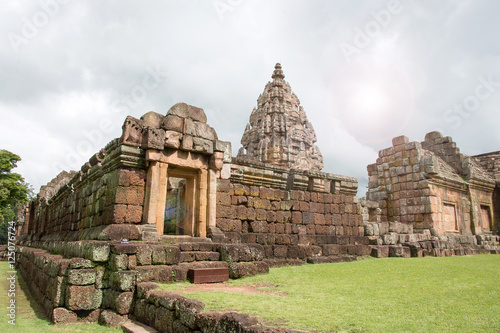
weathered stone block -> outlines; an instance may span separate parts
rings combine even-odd
[[[312,224],[314,224],[315,218],[315,214],[310,212],[303,212],[302,217],[303,215],[303,224],[307,225]]]
[[[130,271],[123,271],[113,272],[109,275],[109,279],[111,287],[116,290],[127,291],[133,291],[136,283],[136,279],[137,271],[134,270]]]
[[[152,264],[152,250],[150,245],[145,244],[141,244],[137,246],[137,250],[136,254],[137,264],[141,266],[147,266]]]
[[[183,134],[175,131],[166,131],[165,134],[165,144],[164,142],[165,147],[170,148],[178,149],[181,145],[181,141],[183,138]]]
[[[122,186],[118,186],[116,189],[114,202],[118,204],[141,205],[143,205],[144,199],[144,186],[127,186],[129,187]]]
[[[137,283],[146,282],[156,282],[167,283],[172,282],[173,279],[172,266],[162,265],[157,265],[155,266],[140,266],[136,268],[137,273],[136,278]]]
[[[68,286],[66,293],[66,297],[65,304],[67,309],[74,310],[91,310],[99,308],[101,304],[102,300],[102,290],[97,288],[93,285],[86,286]]]
[[[138,282],[137,287],[137,297],[143,299],[147,297],[147,292],[151,290],[154,290],[160,287],[157,284],[149,282]]]
[[[403,257],[407,258],[411,257],[411,251],[409,247],[401,246],[389,246],[389,256],[392,257]]]
[[[110,256],[109,265],[110,269],[114,271],[122,270],[126,270],[128,266],[128,255],[126,254],[111,254]]]
[[[164,117],[164,118],[160,127],[168,131],[174,131],[182,133],[184,132],[184,118],[172,114],[168,115]]]
[[[162,264],[166,264],[167,259],[165,250],[163,246],[151,246],[152,254],[152,264],[155,265]]]
[[[94,284],[96,279],[96,270],[94,269],[70,269],[68,272],[68,283],[72,285],[82,285],[80,286]]]
[[[110,327],[114,327],[118,326],[122,324],[128,320],[128,317],[125,315],[120,315],[115,312],[107,309],[102,311],[99,317],[99,321],[98,321],[100,325],[104,325]]]
[[[137,245],[132,243],[120,243],[116,244],[112,244],[111,246],[111,250],[113,253],[120,254],[135,254],[137,251]]]
[[[69,268],[72,269],[86,268],[90,268],[94,267],[94,266],[91,261],[83,258],[71,258],[69,264]]]
[[[213,142],[209,140],[198,137],[194,137],[193,140],[193,150],[204,154],[213,154]]]
[[[204,123],[206,123],[207,119],[203,109],[192,106],[185,103],[178,103],[173,106],[170,109],[167,113],[167,116],[171,115],[175,115],[182,118],[185,118]]]
[[[381,258],[388,257],[389,255],[389,246],[371,246],[371,255],[372,257]]]
[[[141,147],[144,149],[150,149],[163,150],[165,141],[165,130],[148,126],[143,128],[143,134]]]
[[[171,265],[176,264],[180,262],[180,251],[178,247],[174,246],[164,246],[164,250],[166,255],[166,264]]]
[[[115,224],[107,226],[102,235],[99,236],[100,239],[108,239],[112,241],[120,241],[124,239],[133,240],[137,240],[139,237],[139,231],[136,225],[128,225],[130,224],[122,225]]]
[[[96,288],[102,289],[103,288],[107,288],[108,286],[108,281],[104,279],[105,269],[106,271],[105,267],[99,266],[98,266],[94,269],[96,269],[96,280],[95,284]]]
[[[370,256],[371,254],[371,247],[368,245],[354,245],[355,249],[355,253],[353,254],[360,256]]]
[[[145,185],[146,175],[144,171],[143,170],[139,170],[121,169],[119,172],[119,177],[117,185],[124,186],[143,186]]]
[[[226,262],[249,261],[258,261],[264,259],[264,249],[262,245],[254,244],[231,244],[229,245],[223,245],[219,246],[218,251],[221,255],[221,260]]]
[[[241,278],[247,276],[253,276],[257,274],[258,274],[257,266],[254,263],[250,262],[244,262],[234,263],[234,262],[229,264],[229,272],[230,278],[234,279]]]
[[[340,245],[334,244],[324,244],[322,245],[321,246],[322,250],[322,254],[325,256],[331,256],[340,255]]]
[[[275,245],[274,248],[274,257],[277,258],[286,258],[287,256],[288,251],[288,247],[285,245]]]
[[[201,138],[211,141],[213,141],[217,139],[217,135],[214,129],[205,123],[195,121],[188,119],[187,118],[185,125],[185,133],[194,137],[198,137]]]
[[[118,314],[123,315],[128,314],[132,308],[133,302],[134,293],[132,292],[126,292],[118,293],[118,291],[115,295],[114,300],[114,308]]]
[[[61,307],[59,307],[52,310],[52,322],[55,324],[68,324],[72,323],[77,322],[78,318],[77,314],[75,312],[67,310],[68,309]]]
[[[179,298],[175,304],[175,311],[177,316],[182,324],[192,329],[196,329],[196,316],[206,305],[202,302],[197,300],[184,298]]]
[[[47,295],[50,300],[52,300],[52,303],[54,307],[64,306],[64,294],[67,287],[66,279],[63,277],[57,276],[59,277],[53,277],[50,281],[47,290]]]
[[[275,192],[274,189],[265,187],[261,187],[260,190],[260,198],[264,199],[273,200],[274,200],[275,196]]]
[[[149,126],[153,128],[160,128],[161,125],[164,118],[165,117],[161,114],[152,111],[145,113],[140,119],[141,119],[143,123],[143,126]]]

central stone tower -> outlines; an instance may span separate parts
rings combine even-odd
[[[264,91],[257,100],[257,108],[254,108],[250,116],[250,121],[247,125],[241,140],[242,147],[238,153],[238,157],[248,161],[261,162],[299,170],[320,171],[323,167],[323,158],[318,147],[314,144],[317,140],[312,124],[308,120],[304,110],[289,84],[285,80],[281,65],[277,62],[272,76],[272,80],[266,84]]]

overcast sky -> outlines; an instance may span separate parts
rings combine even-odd
[[[500,37],[500,1],[358,1],[306,0],[260,1],[256,0],[140,1],[3,1],[0,10],[1,39],[0,44],[0,146],[23,157],[16,170],[37,190],[63,170],[76,170],[109,141],[121,135],[121,126],[127,115],[139,117],[150,110],[165,114],[174,103],[183,102],[203,108],[221,140],[232,141],[233,157],[241,146],[240,140],[251,112],[271,75],[276,61],[282,64],[286,80],[291,84],[316,132],[325,163],[323,171],[357,177],[359,181],[358,197],[365,195],[367,180],[366,165],[375,162],[379,150],[391,146],[391,138],[405,134],[413,141],[423,141],[426,133],[437,129],[453,138],[463,153],[471,155],[500,150]]]

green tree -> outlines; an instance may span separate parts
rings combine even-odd
[[[14,220],[17,210],[19,206],[28,202],[32,195],[32,191],[21,175],[11,172],[17,165],[17,164],[21,159],[18,155],[2,149],[0,152],[0,244],[5,244],[7,236],[7,229],[8,223]]]

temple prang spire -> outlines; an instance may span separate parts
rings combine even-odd
[[[283,80],[285,77],[284,73],[283,73],[281,64],[279,63],[278,62],[275,66],[275,69],[272,75],[272,79],[274,80],[279,79]]]
[[[301,170],[320,171],[323,166],[323,159],[318,147],[314,144],[316,140],[316,135],[297,96],[293,93],[289,84],[284,80],[285,76],[280,63],[277,63],[272,74],[272,81],[267,83],[263,92],[257,100],[257,106],[252,112],[241,141],[243,147],[239,150],[238,157],[250,161],[256,161]]]

